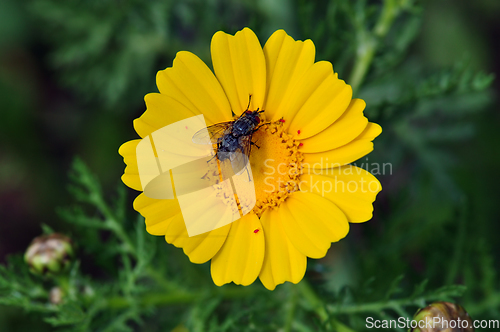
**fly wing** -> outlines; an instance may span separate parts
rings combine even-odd
[[[249,163],[249,159],[251,148],[251,140],[252,136],[250,135],[240,137],[239,142],[239,146],[237,150],[233,153],[232,153],[230,157],[231,163],[232,168],[235,175],[240,175],[246,168]]]
[[[233,176],[242,174],[246,169],[249,165],[249,158],[251,143],[251,136],[241,136],[238,141],[238,145],[234,151],[227,152],[218,150],[217,155],[217,159],[219,163],[222,179],[226,180],[233,177]]]
[[[224,122],[212,125],[206,128],[200,130],[193,135],[192,141],[197,144],[217,144],[221,139],[224,135],[231,133],[232,127],[234,121],[230,121],[228,122]]]

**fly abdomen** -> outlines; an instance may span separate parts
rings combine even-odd
[[[235,151],[240,147],[238,138],[232,135],[225,135],[222,140],[219,146],[218,151],[218,156],[220,160],[222,160],[227,159],[226,155],[227,153],[231,153]]]

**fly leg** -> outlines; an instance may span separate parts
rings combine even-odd
[[[251,132],[253,133],[259,130],[262,126],[271,124],[271,122],[266,122],[261,124],[256,128]]]
[[[253,142],[250,142],[250,144],[255,146],[259,149],[260,149],[260,145],[259,147],[256,143]]]
[[[253,95],[249,94],[249,100],[246,110],[249,110],[250,105],[252,96]]]
[[[246,171],[248,176],[248,182],[251,182],[251,177],[249,172],[248,167],[246,167]]]
[[[211,157],[213,158],[211,158],[206,162],[208,163],[214,159],[217,155],[217,152],[215,152],[215,154]],[[220,141],[218,144],[217,142],[217,151],[219,151],[221,143],[220,145]]]

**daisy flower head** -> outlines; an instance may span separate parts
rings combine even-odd
[[[252,136],[253,145],[249,157],[255,191],[255,204],[251,212],[239,219],[222,227],[194,236],[189,236],[177,199],[154,199],[142,193],[134,200],[134,208],[145,217],[146,229],[152,235],[165,236],[166,241],[182,249],[192,262],[200,264],[211,260],[211,272],[214,283],[219,286],[231,282],[242,285],[249,285],[259,278],[265,287],[272,290],[278,285],[287,281],[298,283],[304,276],[308,257],[317,259],[325,256],[332,243],[344,238],[349,230],[349,223],[364,222],[372,218],[372,204],[381,187],[377,179],[367,171],[348,164],[372,152],[374,138],[381,134],[381,126],[367,121],[363,114],[365,103],[360,99],[352,99],[352,89],[334,73],[331,63],[326,61],[315,62],[315,48],[312,40],[296,41],[282,30],[275,31],[263,47],[252,30],[245,28],[233,36],[220,31],[213,36],[211,50],[214,73],[194,54],[182,51],[176,54],[172,67],[158,72],[156,80],[159,92],[145,95],[147,109],[143,115],[134,121],[134,127],[140,138],[146,138],[159,129],[187,118],[203,114],[207,125],[230,121],[246,111],[264,110],[260,115],[261,124]],[[119,150],[127,166],[121,180],[129,187],[143,192],[138,170],[137,146],[141,140],[137,139],[124,143]]]

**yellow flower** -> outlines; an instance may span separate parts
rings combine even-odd
[[[208,125],[231,120],[246,110],[251,95],[250,110],[265,110],[262,117],[266,124],[253,134],[253,140],[260,148],[252,148],[250,158],[257,200],[253,211],[233,223],[206,233],[189,238],[177,200],[164,200],[148,198],[142,192],[134,202],[134,208],[145,217],[147,230],[150,234],[164,236],[167,242],[183,249],[191,262],[200,264],[211,260],[211,275],[216,286],[231,283],[249,285],[259,277],[266,288],[271,289],[286,281],[297,283],[304,277],[308,257],[319,259],[325,256],[332,243],[338,241],[347,235],[350,223],[358,223],[372,219],[372,203],[381,187],[376,178],[368,172],[348,164],[371,152],[373,148],[372,140],[381,133],[381,126],[367,121],[363,114],[364,100],[352,99],[352,89],[333,72],[331,63],[324,61],[315,62],[315,47],[311,40],[295,41],[282,30],[276,31],[262,48],[255,34],[247,27],[232,36],[220,31],[213,36],[211,47],[214,74],[197,56],[189,52],[178,52],[172,67],[159,72],[156,79],[159,92],[145,95],[147,111],[133,123],[136,131],[142,139],[163,126],[203,113]],[[122,145],[119,151],[127,165],[122,180],[129,187],[142,191],[137,164],[136,147],[140,140],[132,140]]]

